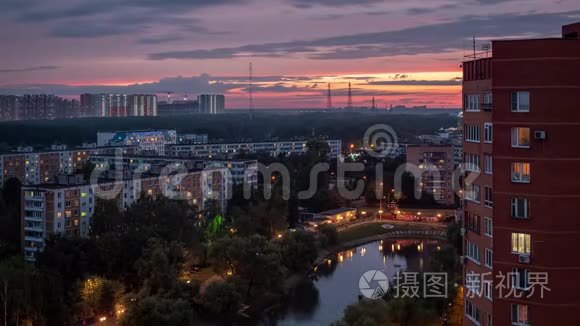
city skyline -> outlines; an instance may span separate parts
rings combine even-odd
[[[334,107],[346,106],[349,81],[353,86],[353,106],[370,107],[371,97],[376,97],[379,109],[389,105],[426,105],[430,107],[457,108],[461,106],[461,62],[464,55],[472,51],[472,36],[479,40],[478,47],[494,38],[558,37],[560,24],[579,20],[580,4],[571,0],[546,1],[494,0],[461,1],[457,0],[431,1],[427,7],[423,2],[413,0],[402,3],[388,1],[368,0],[356,2],[323,0],[233,1],[135,1],[131,0],[98,2],[57,0],[48,3],[36,0],[22,1],[7,0],[0,4],[0,41],[10,45],[0,56],[0,94],[49,93],[74,97],[86,92],[157,93],[174,92],[173,99],[205,93],[224,93],[228,99],[228,108],[247,108],[248,62],[254,62],[254,102],[256,108],[321,108],[326,106],[326,84],[332,83]]]

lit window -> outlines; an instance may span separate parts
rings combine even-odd
[[[517,128],[512,128],[512,147],[527,148],[531,147],[530,146],[530,128],[523,128],[519,127]]]
[[[520,233],[512,233],[512,253],[521,254],[531,254],[531,236],[530,234]]]
[[[529,92],[521,91],[519,92],[513,92],[511,96],[511,111],[514,112],[529,112],[530,110],[530,96]]]
[[[530,325],[529,316],[529,308],[527,305],[513,304],[512,305],[512,325],[523,326],[525,326]]]
[[[529,202],[527,198],[512,198],[512,217],[515,218],[528,218],[529,216]]]
[[[530,163],[517,162],[513,162],[515,163],[512,163],[512,182],[521,183],[529,183],[530,181]]]

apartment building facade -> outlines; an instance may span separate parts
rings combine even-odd
[[[64,174],[71,174],[80,169],[85,165],[91,155],[122,153],[127,154],[133,154],[137,152],[137,148],[130,146],[119,146],[117,147],[104,147],[68,149],[54,149],[39,151],[34,151],[31,147],[22,152],[0,155],[0,188],[2,188],[4,183],[11,178],[17,178],[24,185],[31,185],[56,182],[57,175]]]
[[[577,218],[578,199],[580,195],[579,171],[580,149],[570,138],[580,124],[578,105],[580,101],[580,23],[563,26],[563,38],[493,41],[493,52],[482,58],[474,58],[463,63],[464,77],[464,142],[466,181],[473,172],[478,176],[465,185],[464,240],[466,290],[482,295],[465,296],[465,325],[580,325],[578,292],[580,285],[574,281],[580,270],[580,255],[573,247],[580,239],[580,223]],[[471,274],[491,273],[487,279],[474,283],[469,282]]]
[[[297,154],[301,154],[307,152],[307,140],[299,141],[256,142],[232,143],[210,144],[184,144],[172,145],[167,147],[166,154],[170,156],[183,157],[215,157],[224,156],[231,157],[241,153],[264,153],[271,156]],[[326,140],[331,150],[328,157],[335,159],[341,156],[341,152],[342,144],[341,140]]]
[[[161,155],[166,155],[166,145],[172,145],[177,143],[177,134],[176,130],[133,130],[131,131],[123,131],[101,132],[97,132],[97,146],[101,147],[106,146],[137,146],[141,152],[146,154]]]
[[[148,171],[158,173],[167,168],[175,168],[175,164],[186,169],[200,169],[227,168],[229,172],[227,177],[229,182],[233,185],[242,185],[246,184],[252,188],[257,188],[258,184],[258,161],[249,159],[235,159],[225,160],[189,157],[154,156],[132,155],[92,155],[89,160],[99,168],[104,168],[108,167],[112,169],[117,166],[135,171],[135,170]]]
[[[157,96],[153,94],[81,94],[80,99],[80,106],[81,116],[86,117],[116,117],[139,116],[157,116]]]
[[[454,162],[453,146],[421,145],[406,145],[406,155],[407,171],[413,173],[418,180],[418,186],[421,193],[425,192],[433,196],[434,200],[439,203],[445,205],[454,205],[455,199],[453,184]]]
[[[89,183],[77,175],[69,176],[63,176],[59,183],[28,186],[22,187],[22,246],[25,260],[32,263],[36,261],[38,254],[43,251],[45,241],[54,235],[61,235],[65,237],[89,237],[91,219],[94,214],[97,199],[114,199],[121,210],[127,209],[143,195],[150,196],[165,196],[173,199],[184,200],[202,211],[207,200],[212,199],[218,202],[221,210],[225,213],[230,187],[226,181],[227,170],[222,168],[211,169],[191,171],[184,175],[168,177],[149,173],[145,173],[138,176],[128,171],[123,171],[123,178],[119,180],[112,179],[108,177],[101,178],[97,183]],[[111,171],[104,171],[105,176]]]

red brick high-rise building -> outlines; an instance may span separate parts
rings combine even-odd
[[[477,177],[466,184],[464,210],[464,252],[466,292],[475,292],[473,296],[465,296],[465,325],[580,325],[580,296],[580,284],[575,280],[580,274],[580,254],[575,247],[580,241],[580,219],[578,211],[580,200],[580,149],[573,137],[580,126],[580,22],[562,27],[562,38],[493,41],[491,52],[470,57],[463,65],[464,127],[464,156],[466,176],[474,172]]]

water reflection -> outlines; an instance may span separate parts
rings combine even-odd
[[[329,257],[314,269],[310,275],[310,280],[306,280],[293,289],[290,296],[283,306],[271,312],[262,320],[261,325],[328,325],[341,318],[344,308],[357,301],[360,294],[358,286],[360,276],[367,271],[374,269],[383,271],[392,282],[396,273],[405,271],[420,272],[429,271],[430,261],[430,255],[435,251],[440,249],[438,241],[421,239],[394,239],[378,241],[337,253]]]

